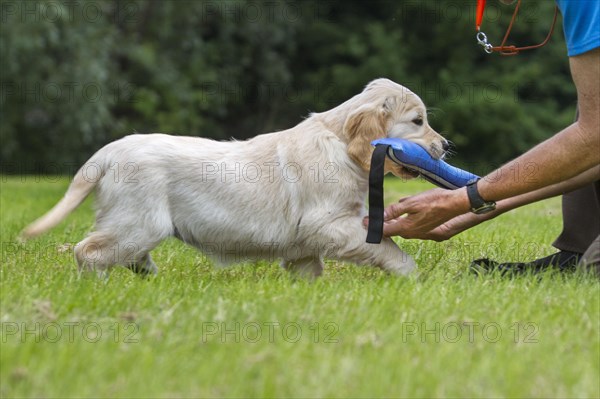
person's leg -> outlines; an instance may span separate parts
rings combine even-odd
[[[589,185],[564,195],[562,201],[563,231],[552,245],[558,249],[564,251],[576,252],[582,254],[589,248],[591,244],[600,234],[600,180]]]

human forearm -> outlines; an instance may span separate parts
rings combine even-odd
[[[484,199],[498,201],[509,198],[513,199],[521,195],[545,188],[544,192],[553,192],[557,190],[556,196],[564,191],[562,183],[566,184],[569,179],[576,179],[580,175],[600,164],[600,132],[580,132],[581,128],[577,124],[573,124],[555,136],[537,146],[522,156],[507,164],[491,174],[483,178],[478,184],[479,191]],[[531,198],[536,198],[541,193],[537,193]],[[551,185],[556,187],[550,189]]]
[[[574,190],[582,187],[595,181],[600,180],[600,164],[593,167],[568,180],[551,185],[537,190],[500,201],[497,204],[497,209],[495,212],[503,213],[516,208],[535,202],[567,193]]]
[[[504,213],[519,207],[539,201],[561,195],[577,189],[600,179],[600,164],[589,169],[570,179],[527,193],[499,201],[495,211],[482,215],[472,215],[477,217],[472,220],[480,222],[494,218]]]

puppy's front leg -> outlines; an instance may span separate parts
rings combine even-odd
[[[385,237],[380,244],[370,244],[365,242],[363,245],[366,247],[368,257],[369,252],[375,252],[375,258],[382,259],[382,263],[378,265],[385,270],[398,275],[406,275],[415,270],[417,266],[412,257],[408,254],[400,249],[392,239],[388,237]],[[366,239],[366,233],[364,233]]]
[[[357,217],[337,220],[326,228],[327,241],[325,257],[333,258],[359,264],[367,264],[376,266],[395,274],[406,275],[415,269],[416,265],[412,257],[398,248],[391,238],[384,238],[380,244],[369,244],[365,242],[367,232],[362,225],[362,218]]]

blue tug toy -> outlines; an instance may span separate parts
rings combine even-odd
[[[464,186],[479,179],[477,175],[453,166],[440,159],[434,159],[424,148],[417,144],[406,140],[393,138],[377,139],[371,143],[375,148],[371,161],[371,166],[369,180],[369,223],[367,239],[367,243],[380,243],[383,235],[383,214],[384,210],[383,197],[383,187],[384,165],[386,157],[407,169],[415,172],[431,183],[445,189],[456,189]]]

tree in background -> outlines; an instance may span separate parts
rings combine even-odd
[[[487,56],[475,42],[474,19],[475,0],[377,1],[326,0],[322,1],[196,1],[2,1],[0,8],[2,21],[0,29],[1,61],[0,128],[2,167],[5,172],[64,172],[73,170],[104,144],[132,132],[161,132],[224,139],[244,139],[260,133],[292,127],[309,113],[327,110],[359,92],[372,79],[385,76],[416,91],[432,110],[431,124],[455,143],[458,154],[452,162],[483,172],[528,149],[572,121],[576,96],[568,71],[568,63],[560,23],[548,47],[514,57]],[[516,44],[536,43],[542,40],[551,24],[554,2],[545,0],[525,1],[512,37]],[[492,42],[500,42],[513,9],[490,0],[483,28]]]

